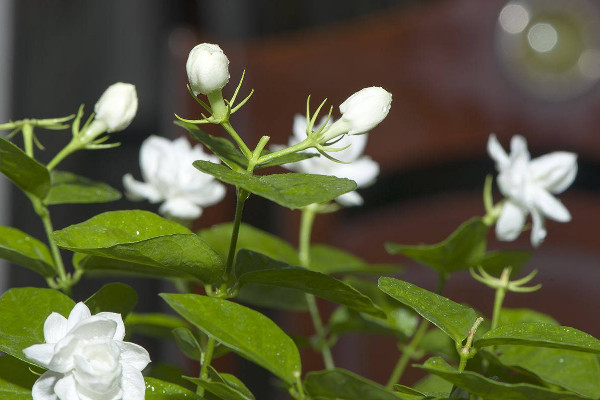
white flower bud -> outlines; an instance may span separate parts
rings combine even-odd
[[[108,87],[96,104],[94,108],[95,114],[95,125],[102,124],[107,132],[114,132],[124,130],[131,122],[137,113],[138,101],[135,86],[127,83],[118,82]]]
[[[342,115],[341,119],[349,124],[350,129],[347,134],[359,134],[368,132],[382,121],[388,114],[391,107],[392,95],[381,87],[369,87],[356,92],[340,105],[339,108]]]
[[[186,66],[188,77],[192,90],[196,95],[200,93],[207,94],[219,90],[225,86],[229,80],[230,75],[228,70],[229,60],[217,44],[202,43],[196,46],[190,51]]]

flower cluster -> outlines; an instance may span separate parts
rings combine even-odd
[[[506,199],[500,215],[496,225],[496,234],[499,240],[511,241],[517,238],[523,229],[527,215],[531,214],[533,223],[531,235],[531,241],[534,247],[540,245],[545,238],[546,234],[544,219],[546,217],[559,222],[568,222],[572,217],[563,204],[552,195],[561,193],[571,185],[577,173],[577,155],[570,152],[554,152],[531,160],[525,139],[521,136],[514,136],[511,141],[511,151],[508,155],[498,141],[495,135],[491,135],[488,141],[488,152],[496,163],[496,167],[499,172],[497,180],[499,189]]]
[[[32,390],[33,400],[143,400],[145,396],[145,383],[141,372],[150,361],[147,351],[140,346],[129,342],[124,342],[125,328],[120,314],[103,312],[93,315],[85,304],[79,302],[70,313],[68,319],[54,312],[46,319],[44,326],[44,336],[46,343],[33,345],[23,350],[26,357],[37,364],[48,369],[35,383]]]
[[[160,213],[167,216],[185,220],[193,220],[202,214],[203,208],[217,203],[222,200],[225,195],[225,187],[211,176],[199,171],[191,165],[195,160],[204,160],[218,163],[220,159],[204,152],[201,145],[191,146],[187,139],[182,137],[173,141],[157,136],[151,136],[143,142],[140,151],[140,165],[142,176],[145,182],[136,181],[131,174],[127,174],[122,178],[127,197],[132,200],[141,200],[145,199],[153,203],[164,202],[159,209]]]

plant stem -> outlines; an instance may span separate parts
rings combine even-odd
[[[244,205],[246,200],[247,200],[248,194],[244,189],[238,187],[236,191],[237,195],[236,209],[230,244],[226,266],[226,277],[228,280],[232,272],[233,265],[233,261],[234,261],[237,243]]]
[[[263,156],[258,159],[257,165],[263,164],[265,163],[284,156],[290,154],[305,150],[314,146],[313,142],[308,138],[303,141],[294,145],[275,152],[270,153]]]
[[[252,153],[245,143],[230,123],[229,121],[225,121],[220,124],[225,130],[234,140],[246,158],[249,159],[252,157]]]
[[[506,293],[506,288],[500,287],[496,289],[492,320],[490,329],[494,329],[497,328],[504,298]]]
[[[210,366],[212,359],[216,342],[216,341],[213,337],[209,337],[207,344],[206,352],[202,358],[202,363],[199,376],[201,380],[207,380],[208,376],[208,367]],[[203,396],[204,394],[204,388],[198,384],[196,392],[198,395]]]
[[[299,240],[299,255],[300,265],[305,268],[310,268],[310,240],[312,229],[318,206],[314,203],[302,209],[302,213]],[[319,344],[326,369],[330,370],[335,367],[332,354],[330,349],[326,342],[326,331],[323,325],[317,303],[314,295],[306,293],[305,296],[314,328],[319,339]]]
[[[66,146],[58,153],[56,155],[46,166],[49,171],[53,169],[65,158],[69,155],[74,151],[73,148],[72,142],[71,142]]]
[[[429,326],[429,321],[422,319],[416,332],[409,344],[404,349],[401,356],[396,365],[387,383],[386,387],[391,389],[393,385],[399,382],[410,360],[420,344],[426,331]]]

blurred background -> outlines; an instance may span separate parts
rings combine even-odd
[[[137,117],[127,130],[114,136],[123,145],[110,151],[77,153],[66,160],[61,167],[122,189],[121,177],[129,171],[139,178],[138,153],[141,142],[152,133],[174,138],[185,132],[172,124],[173,114],[198,118],[200,109],[186,91],[185,63],[189,51],[199,42],[219,43],[230,59],[231,82],[224,92],[230,95],[244,68],[247,72],[242,94],[254,87],[255,95],[232,121],[248,142],[255,143],[263,135],[271,136],[271,143],[287,143],[295,113],[304,111],[307,94],[337,105],[360,88],[377,85],[393,93],[392,109],[387,119],[370,135],[366,153],[381,164],[381,174],[376,184],[361,191],[366,205],[317,218],[313,240],[347,249],[372,262],[397,262],[407,267],[403,278],[433,290],[436,283],[433,273],[385,252],[383,242],[410,244],[439,242],[470,216],[484,214],[481,196],[485,176],[496,171],[485,150],[489,134],[495,132],[505,147],[514,133],[526,136],[533,157],[558,149],[579,153],[579,174],[574,184],[561,198],[574,218],[569,224],[547,223],[548,237],[527,268],[541,271],[533,283],[543,283],[542,291],[525,295],[507,295],[506,306],[529,307],[554,315],[560,322],[600,336],[597,308],[600,273],[600,80],[600,11],[596,2],[583,0],[330,0],[196,0],[103,0],[0,0],[0,123],[10,119],[58,117],[74,113],[81,102],[90,110],[105,88],[117,80],[136,84],[140,103]],[[333,348],[339,365],[384,383],[396,360],[394,340],[361,340],[350,335]],[[299,215],[254,197],[247,204],[244,221],[296,243]],[[0,220],[43,239],[43,230],[28,201],[0,176]],[[494,294],[464,274],[451,278],[444,294],[456,301],[475,304],[489,316]],[[157,211],[153,205],[123,201],[96,206],[56,206],[52,211],[56,229],[84,220],[106,209],[144,208]],[[238,373],[259,398],[269,397],[268,374],[232,357],[223,361],[222,369]],[[164,309],[155,293],[171,289],[158,281],[130,281],[139,291],[138,311]],[[0,292],[10,286],[45,285],[34,274],[14,266],[0,266]],[[235,199],[231,190],[225,201],[205,211],[196,229],[232,219]],[[66,144],[68,134],[40,130],[39,136],[50,155]],[[154,361],[174,359],[169,345],[149,340]],[[489,248],[530,248],[528,232],[515,243],[500,243],[490,234]],[[75,297],[85,298],[104,282],[88,279],[76,288]],[[263,310],[284,326],[311,324],[302,316],[284,319],[277,312]],[[322,368],[319,357],[307,353],[306,369]],[[325,314],[332,309],[323,303]]]

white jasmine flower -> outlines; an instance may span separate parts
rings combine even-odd
[[[123,184],[126,190],[127,197],[131,200],[141,200],[145,199],[153,203],[163,202],[159,209],[160,213],[167,216],[187,220],[197,219],[202,213],[203,208],[217,203],[222,200],[225,195],[225,187],[211,176],[194,168],[192,163],[197,160],[203,160],[218,163],[220,159],[204,152],[201,145],[197,145],[192,148],[187,139],[182,137],[172,141],[162,137],[151,136],[142,143],[140,150],[140,165],[142,176],[145,182],[136,181],[131,174],[126,174],[123,178]]]
[[[96,114],[94,122],[103,124],[107,132],[112,132],[124,130],[131,122],[136,114],[138,106],[138,100],[136,90],[134,85],[126,83],[119,82],[110,86],[102,95],[94,107],[95,114]]]
[[[339,160],[350,164],[338,163],[330,160],[325,157],[314,157],[284,166],[287,168],[298,172],[305,173],[327,175],[331,175],[342,178],[346,178],[354,180],[359,188],[366,187],[374,183],[379,172],[379,165],[368,156],[362,156],[367,143],[367,135],[359,136],[345,136],[336,143],[335,147],[339,148],[343,148],[350,145],[347,149],[338,152],[332,153],[332,156]],[[289,147],[303,141],[306,137],[306,120],[304,116],[296,114],[293,127],[293,135],[289,141]],[[363,204],[363,198],[355,191],[344,194],[336,198],[337,202],[344,206],[357,206]],[[326,116],[320,120],[320,127],[326,122]]]
[[[129,342],[123,342],[125,328],[120,313],[102,312],[92,316],[87,306],[79,302],[71,312],[68,319],[57,313],[50,314],[44,324],[44,336],[46,343],[33,345],[23,350],[26,357],[36,363],[48,369],[35,383],[32,389],[33,400],[143,400],[145,396],[145,383],[141,372],[150,361],[148,353],[143,347]]]
[[[229,60],[220,47],[215,44],[203,43],[196,46],[190,51],[186,65],[188,77],[192,90],[196,95],[200,93],[205,94],[222,89],[227,83],[230,77],[228,68],[229,64]]]
[[[326,142],[342,134],[358,135],[366,133],[372,129],[385,119],[389,112],[391,107],[392,95],[384,89],[380,87],[371,87],[360,90],[352,95],[339,106],[342,117],[337,121],[325,132],[324,141]]]
[[[488,140],[488,152],[495,161],[499,174],[497,180],[500,191],[507,198],[496,225],[496,234],[499,240],[510,241],[518,237],[524,226],[527,215],[531,214],[533,223],[531,235],[532,246],[539,246],[547,234],[544,225],[544,217],[561,222],[567,222],[571,220],[571,215],[564,205],[550,193],[557,194],[562,192],[568,188],[574,180],[577,172],[577,155],[570,152],[554,152],[531,160],[525,139],[521,136],[512,136],[510,154],[506,153],[493,133]]]

